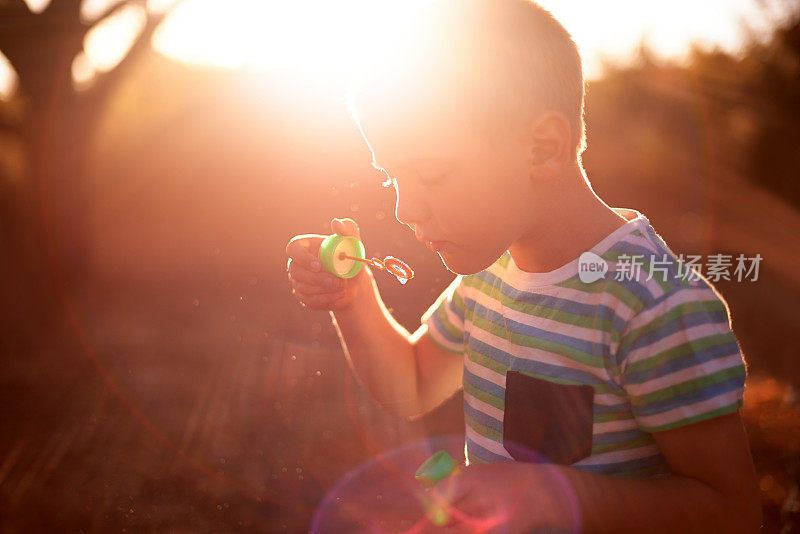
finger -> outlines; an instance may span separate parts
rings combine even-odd
[[[295,291],[294,292],[295,296],[305,305],[310,308],[315,310],[328,309],[334,305],[336,301],[344,296],[344,292],[339,292],[329,295],[310,295]]]
[[[343,280],[327,272],[314,272],[293,263],[293,261],[289,264],[288,273],[289,279],[301,283],[328,289],[341,288],[345,285]]]
[[[331,222],[331,228],[333,233],[346,236],[353,236],[360,240],[360,230],[357,224],[353,219],[347,218],[342,219],[334,218]]]
[[[294,290],[303,294],[312,295],[330,295],[336,293],[342,289],[338,287],[333,287],[314,285],[307,284],[291,280],[292,286]]]
[[[307,234],[305,235],[296,236],[290,240],[286,247],[286,253],[291,259],[296,260],[310,270],[317,271],[321,271],[321,264],[319,260],[319,247],[323,238],[319,236]]]
[[[449,508],[461,508],[466,498],[472,492],[472,487],[464,482],[462,478],[458,476],[451,476],[437,483],[430,491],[431,498],[439,504]]]

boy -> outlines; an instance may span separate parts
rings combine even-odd
[[[477,525],[522,533],[541,526],[592,532],[758,532],[761,516],[755,472],[738,409],[742,402],[746,366],[729,323],[727,304],[708,282],[678,261],[641,212],[607,206],[591,189],[580,162],[584,141],[582,63],[572,38],[546,10],[527,0],[434,0],[424,10],[396,54],[388,54],[352,88],[351,111],[373,155],[373,166],[385,172],[397,195],[396,216],[458,276],[423,316],[421,327],[411,335],[394,320],[382,303],[369,268],[346,281],[321,272],[316,256],[322,236],[297,236],[286,246],[294,295],[308,308],[330,310],[351,366],[363,385],[384,408],[402,417],[414,418],[433,409],[463,387],[468,468],[437,486],[452,504],[457,524],[469,531]],[[331,232],[359,236],[355,221],[334,219]]]

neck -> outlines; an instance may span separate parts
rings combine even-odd
[[[576,165],[555,183],[545,185],[549,189],[539,198],[548,198],[548,205],[534,210],[527,232],[512,244],[508,249],[515,263],[521,270],[535,273],[552,271],[577,258],[612,232],[626,223],[626,219],[617,213],[595,194],[588,182],[580,166]]]

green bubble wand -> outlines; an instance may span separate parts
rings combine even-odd
[[[427,493],[440,481],[459,472],[460,467],[457,461],[444,450],[440,450],[423,462],[415,473],[415,478]],[[426,495],[423,504],[426,509],[426,513],[433,525],[441,527],[447,524],[450,520],[450,514],[447,509]]]
[[[348,279],[357,275],[365,263],[379,270],[384,270],[396,277],[401,284],[407,283],[414,276],[414,272],[404,261],[392,256],[387,256],[382,260],[375,258],[367,259],[363,242],[352,236],[343,236],[334,234],[325,238],[320,246],[319,257],[324,270],[341,278]]]

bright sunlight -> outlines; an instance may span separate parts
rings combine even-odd
[[[231,0],[220,10],[220,3],[212,0],[185,0],[168,17],[154,38],[155,49],[168,56],[185,62],[236,68],[285,68],[308,73],[339,73],[350,68],[359,44],[374,31],[384,42],[391,37],[381,34],[380,19],[401,16],[400,9],[408,13],[413,2],[389,2],[359,0],[295,2],[268,0]],[[541,4],[552,11],[573,34],[585,58],[587,78],[600,76],[603,58],[625,60],[644,39],[660,56],[677,57],[686,53],[692,41],[707,46],[719,46],[729,51],[736,51],[748,31],[760,33],[768,23],[753,0],[678,0],[668,3],[643,2],[632,0],[614,0],[603,2],[588,0],[541,0]]]
[[[153,37],[154,48],[166,56],[186,63],[229,68],[292,71],[295,75],[331,80],[343,80],[355,65],[356,59],[370,53],[360,43],[390,43],[392,38],[380,21],[413,15],[415,8],[426,0],[391,2],[376,0],[311,0],[303,3],[278,0],[230,0],[224,4],[214,0],[183,0],[174,6]],[[629,0],[610,0],[602,3],[590,0],[540,0],[570,31],[581,49],[587,79],[601,76],[603,60],[625,62],[643,41],[662,57],[683,57],[693,43],[720,47],[729,52],[736,52],[748,34],[759,36],[770,26],[768,10],[754,0],[675,0],[667,4]],[[97,74],[110,70],[125,56],[144,24],[145,8],[128,6],[97,23],[87,35],[83,50],[73,61],[72,76],[77,88],[89,86]],[[9,99],[16,87],[16,76],[11,66],[0,57],[0,99]],[[83,0],[80,14],[84,22],[93,22],[113,4],[113,0]],[[147,0],[146,12],[165,12],[176,0]],[[28,0],[30,9],[38,13],[50,3],[43,0]]]
[[[340,75],[354,66],[354,57],[365,52],[358,45],[379,36],[384,43],[391,38],[381,26],[379,21],[413,14],[415,6],[421,4],[420,0],[393,3],[359,0],[297,2],[240,0],[227,1],[222,11],[219,3],[212,0],[185,0],[172,11],[154,36],[154,47],[167,56],[186,62],[235,68],[242,67],[261,69],[285,69],[307,74]]]

